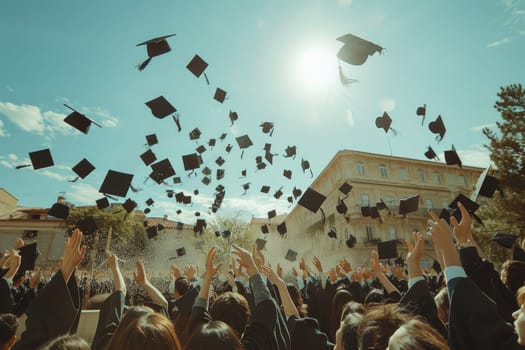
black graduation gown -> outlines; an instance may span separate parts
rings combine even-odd
[[[77,313],[80,309],[80,299],[77,282],[73,275],[66,284],[60,271],[58,271],[49,282],[38,294],[30,305],[27,311],[26,330],[22,333],[20,341],[13,346],[12,350],[20,350],[24,349],[33,350],[47,342],[59,336],[69,333]]]
[[[329,341],[327,335],[320,331],[319,325],[316,319],[310,317],[300,318],[297,316],[291,316],[288,320],[288,328],[291,340],[291,350],[301,350],[305,349],[320,350],[330,350],[334,348],[334,344]]]
[[[124,308],[125,295],[120,291],[115,291],[105,300],[100,310],[96,331],[92,343],[91,350],[104,350],[109,343],[110,340],[121,320]]]
[[[2,277],[0,279],[0,313],[11,313],[14,301],[12,296],[11,289],[8,284],[7,280]]]

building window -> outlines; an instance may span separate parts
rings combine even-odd
[[[357,165],[357,171],[358,175],[363,176],[365,175],[365,167],[363,162],[358,162]]]
[[[373,241],[374,239],[373,229],[372,226],[367,225],[366,228],[366,232],[368,241]]]
[[[380,176],[383,177],[388,177],[388,173],[386,165],[382,164],[379,167],[380,172]]]
[[[384,200],[387,205],[387,206],[391,207],[396,206],[396,199],[394,197],[390,196],[385,196],[385,198]]]
[[[425,202],[426,208],[431,209],[433,208],[433,203],[431,199],[425,199]]]
[[[433,174],[434,178],[434,182],[439,185],[440,183],[441,185],[441,177],[439,172],[434,172]]]
[[[405,168],[401,168],[399,169],[400,179],[403,180],[408,180],[408,174],[406,169]]]
[[[443,201],[442,202],[442,208],[447,208],[449,204],[449,202],[445,200]]]
[[[369,204],[369,198],[368,194],[361,194],[361,205],[364,206],[368,206]]]
[[[394,226],[390,226],[389,231],[391,241],[392,240],[398,239],[397,238],[396,230]]]
[[[31,220],[40,220],[41,218],[40,214],[32,214],[31,216]]]
[[[446,176],[446,181],[447,185],[455,185],[455,179],[453,174],[451,174],[447,173]]]
[[[26,239],[33,239],[37,237],[38,231],[36,230],[25,230],[23,233],[23,238]]]
[[[464,175],[459,175],[459,177],[460,185],[464,187],[467,187],[467,183],[466,178]]]
[[[420,182],[424,182],[425,180],[425,176],[424,171],[423,169],[419,169],[417,170],[418,174],[418,177]]]

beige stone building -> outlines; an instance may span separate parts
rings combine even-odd
[[[288,249],[295,250],[309,262],[314,255],[332,263],[346,256],[354,266],[369,265],[371,250],[377,248],[378,241],[398,240],[397,248],[399,254],[406,252],[404,241],[414,229],[426,231],[428,216],[427,209],[432,209],[438,213],[451,202],[454,197],[461,192],[469,196],[483,168],[448,166],[439,162],[412,159],[348,150],[343,150],[338,152],[310,186],[313,189],[327,197],[322,206],[323,215],[320,210],[315,214],[297,204],[288,215],[274,218],[270,221],[266,218],[253,218],[250,224],[252,230],[262,236],[260,227],[265,224],[270,224],[270,233],[267,237],[267,255],[287,266],[293,265],[283,259]],[[405,215],[399,215],[399,200],[420,194],[419,210]],[[361,206],[374,206],[383,199],[388,208],[379,211],[381,218],[362,217]],[[339,214],[336,209],[339,200],[346,197],[338,188],[346,182],[353,187],[344,201],[348,209],[346,215]],[[432,263],[434,254],[431,242],[427,240],[425,257],[423,263],[428,265]],[[283,221],[287,222],[287,236],[284,240],[277,232],[275,227]],[[351,234],[356,237],[356,242],[353,248],[349,248],[345,243]],[[328,233],[331,229],[337,233],[337,238],[329,238]]]

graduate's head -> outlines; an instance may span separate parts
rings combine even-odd
[[[18,326],[18,321],[15,315],[9,314],[0,314],[0,350],[7,350],[11,348],[16,341],[16,333]]]
[[[231,292],[227,292],[217,297],[211,306],[210,313],[213,319],[222,321],[226,323],[236,332],[238,336],[242,335],[251,314],[248,302],[243,296],[238,293]]]
[[[216,350],[242,350],[242,344],[239,338],[229,325],[221,321],[215,320],[208,323],[201,325],[199,329],[195,332],[184,349],[189,350],[213,349]]]
[[[191,287],[189,282],[187,278],[185,277],[180,277],[175,280],[174,293],[174,297],[177,299],[188,292],[189,291]]]
[[[173,325],[169,319],[147,307],[133,307],[125,314],[112,337],[106,350],[128,349],[127,350],[151,349],[166,350],[177,350],[181,349],[180,343],[174,329]]]
[[[300,292],[296,286],[292,284],[287,284],[287,288],[290,295],[299,313],[300,317],[307,317],[308,315],[308,308],[307,304],[305,304]]]
[[[429,350],[448,350],[450,349],[443,338],[434,328],[424,321],[420,320],[416,318],[411,320],[404,324],[393,333],[388,342],[388,346],[387,350],[418,350],[422,349]]]
[[[359,325],[358,330],[358,341],[360,350],[383,350],[387,348],[389,339],[400,326],[408,322],[411,318],[408,313],[395,304],[374,304],[367,307],[362,320]]]
[[[360,323],[362,319],[362,312],[355,311],[352,307],[345,307],[345,314],[341,320],[339,328],[336,333],[335,338],[335,344],[336,342],[335,350],[358,350],[358,343],[357,330]]]
[[[435,296],[434,298],[438,311],[438,316],[441,321],[445,324],[449,324],[449,310],[450,306],[449,302],[448,293],[446,288],[442,288]]]
[[[508,260],[503,264],[502,269],[502,280],[506,287],[515,295],[520,287],[525,284],[525,262],[516,260]]]
[[[51,341],[46,345],[39,350],[90,350],[90,345],[82,338],[76,335],[63,335]]]
[[[336,332],[340,326],[341,320],[342,320],[341,316],[343,311],[344,306],[349,302],[353,300],[353,297],[351,293],[344,289],[339,289],[335,294],[333,300],[332,299],[331,313],[330,328],[330,332],[329,336],[331,341],[335,341]]]

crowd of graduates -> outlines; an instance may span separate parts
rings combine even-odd
[[[413,239],[406,242],[408,251],[405,261],[391,265],[381,263],[375,250],[371,255],[370,268],[355,268],[345,259],[328,268],[317,257],[309,264],[302,259],[292,271],[283,273],[281,266],[265,259],[264,253],[255,245],[252,251],[233,245],[233,259],[226,274],[218,275],[222,265],[215,262],[216,248],[209,249],[202,275],[194,265],[179,267],[172,264],[170,280],[157,276],[149,278],[142,261],[137,261],[132,279],[124,276],[119,267],[119,258],[110,251],[106,251],[110,277],[94,279],[77,269],[87,250],[82,244],[82,232],[76,229],[67,241],[59,268],[53,272],[19,273],[21,259],[15,248],[0,261],[6,272],[0,280],[0,349],[110,349],[327,349],[344,350],[387,349],[392,350],[441,349],[525,349],[525,262],[516,260],[507,261],[499,273],[491,262],[484,258],[471,233],[471,216],[460,203],[461,218],[459,222],[452,216],[450,225],[430,211],[427,233],[413,232]],[[98,323],[91,344],[76,334],[82,308],[99,309]],[[426,239],[422,235],[429,235],[434,247],[438,263],[430,270],[423,271],[420,264]],[[27,315],[24,333],[17,339],[18,316]]]

